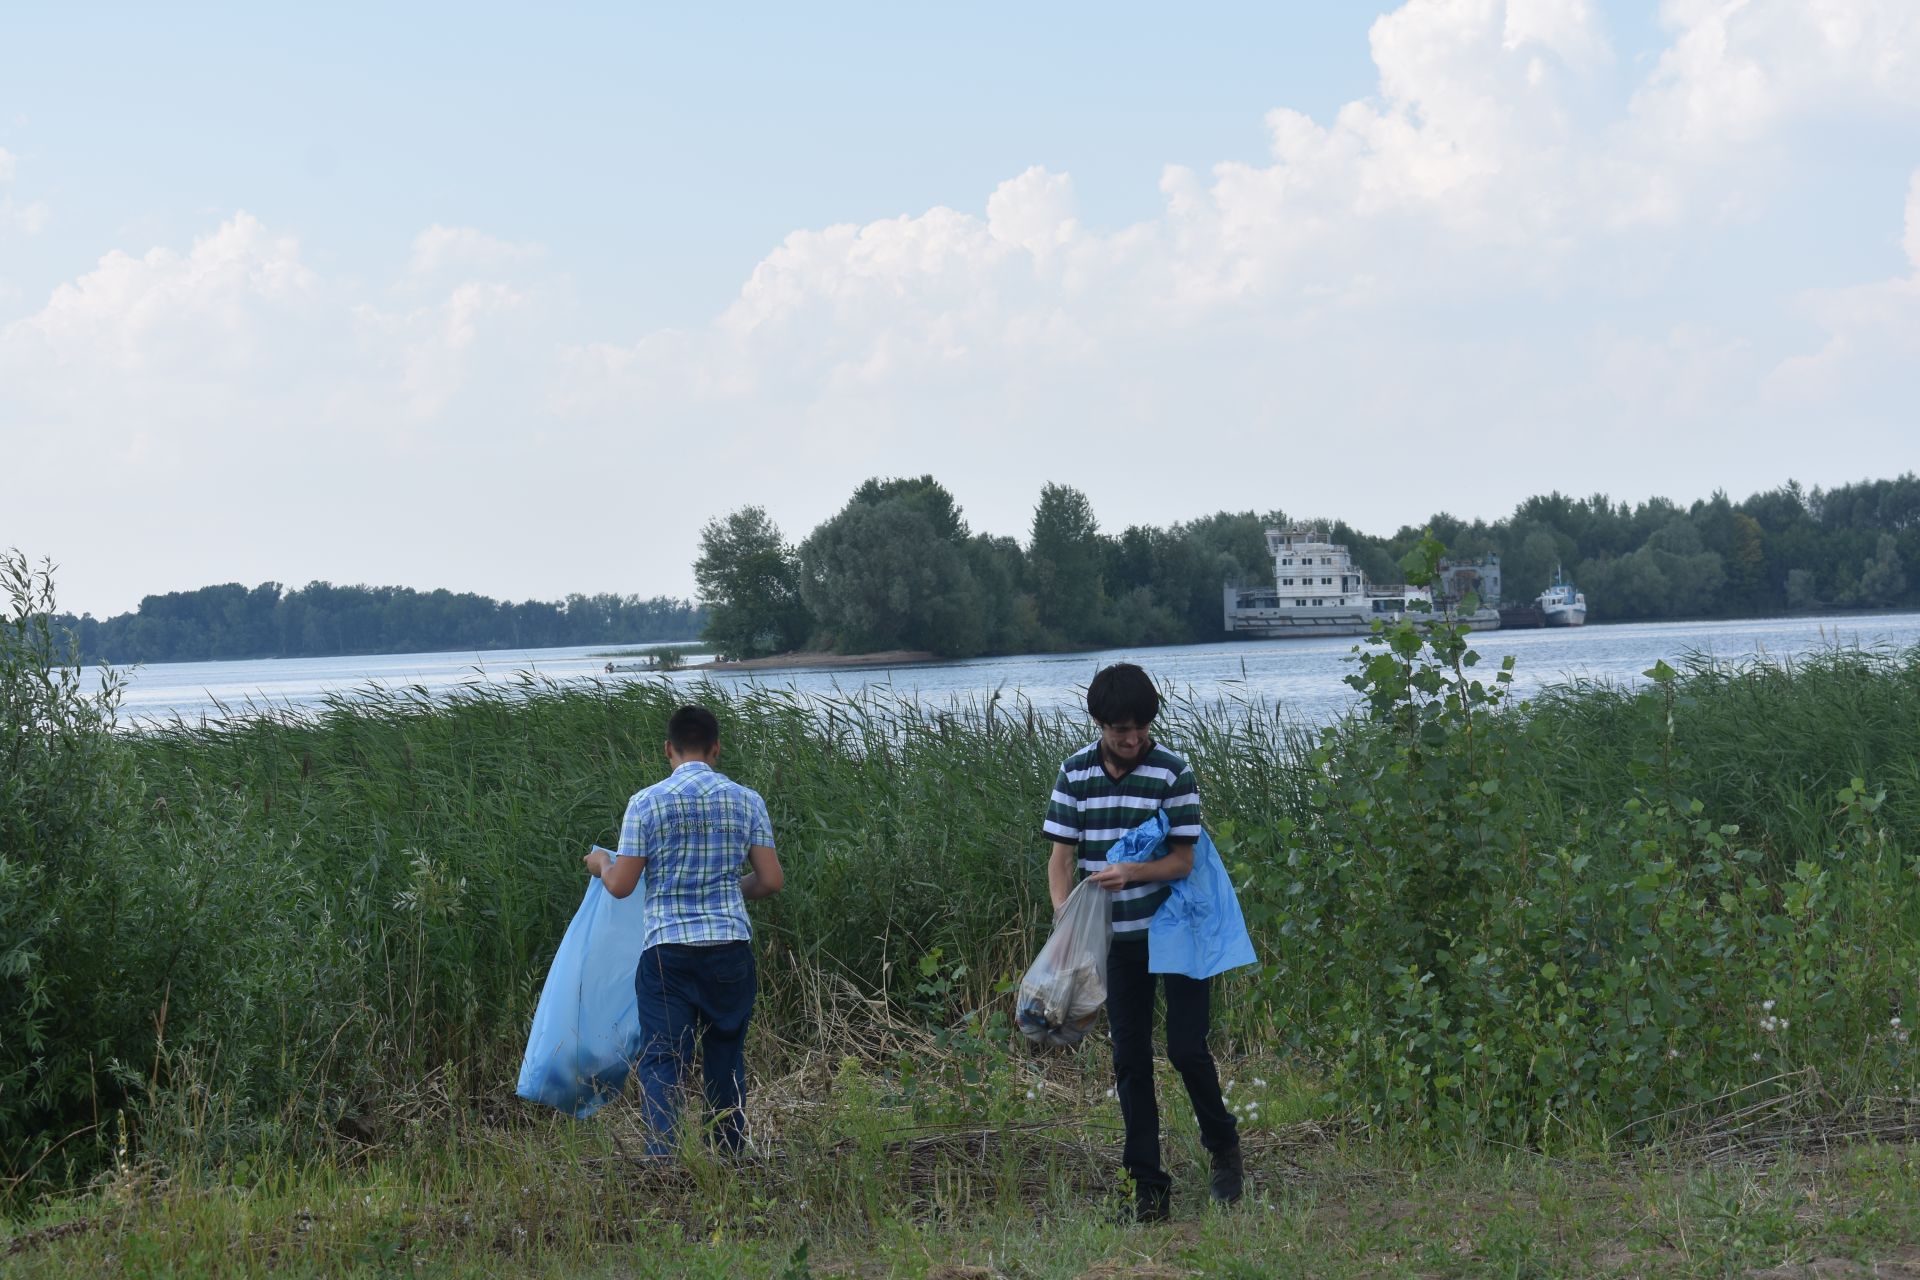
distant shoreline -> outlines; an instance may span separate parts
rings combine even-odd
[[[826,651],[798,651],[749,659],[725,660],[683,665],[681,671],[739,671],[829,669],[857,669],[941,663],[953,661],[930,651],[914,650],[886,650],[856,654],[842,654]]]

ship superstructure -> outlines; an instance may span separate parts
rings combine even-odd
[[[1369,584],[1345,545],[1330,543],[1321,529],[1299,524],[1284,530],[1270,527],[1265,534],[1274,562],[1274,585],[1249,588],[1229,586],[1224,589],[1224,621],[1227,634],[1260,637],[1301,636],[1341,636],[1367,634],[1375,619],[1396,620],[1409,611],[1431,611],[1433,601],[1427,589],[1402,586],[1382,587]]]

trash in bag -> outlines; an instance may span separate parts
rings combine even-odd
[[[642,889],[621,900],[608,893],[597,878],[589,881],[586,894],[560,942],[536,1006],[517,1088],[518,1095],[585,1119],[618,1094],[642,1045],[634,978],[644,938]]]
[[[1030,1042],[1070,1048],[1084,1040],[1107,997],[1107,959],[1111,930],[1111,893],[1083,879],[1056,914],[1053,931],[1020,983],[1014,1020]]]

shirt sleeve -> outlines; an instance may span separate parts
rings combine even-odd
[[[1169,824],[1167,838],[1169,842],[1196,842],[1202,833],[1200,804],[1195,776],[1191,764],[1186,762],[1182,768],[1162,806]]]
[[[1077,801],[1071,791],[1064,764],[1054,784],[1046,810],[1042,831],[1052,841],[1065,844],[1078,844],[1082,837],[1081,818]]]
[[[768,811],[763,798],[756,792],[748,790],[748,842],[750,846],[774,847],[774,834]]]
[[[627,807],[622,823],[616,852],[617,856],[649,856],[648,834],[651,806],[644,792],[634,796]]]

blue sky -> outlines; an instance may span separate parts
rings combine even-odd
[[[1019,536],[1043,481],[1079,484],[1110,528],[1243,508],[1337,515],[1381,531],[1441,509],[1491,517],[1549,487],[1636,499],[1887,475],[1916,466],[1920,291],[1920,8],[1905,0],[1595,3],[1578,0],[1414,0],[1400,5],[833,7],[333,7],[323,14],[253,6],[0,11],[0,448],[39,482],[0,505],[0,543],[56,559],[66,606],[117,613],[146,593],[231,580],[394,582],[548,598],[573,590],[686,594],[699,524],[742,503],[760,503],[797,540],[868,475],[932,472],[953,489],[976,528]]]

